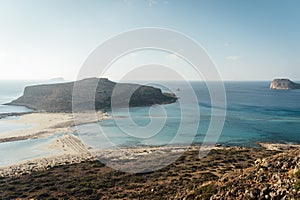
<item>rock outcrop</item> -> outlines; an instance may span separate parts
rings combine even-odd
[[[98,110],[111,108],[111,96],[114,95],[114,99],[117,99],[117,103],[113,104],[121,107],[128,104],[124,98],[127,94],[133,93],[131,94],[129,104],[131,107],[136,106],[148,106],[156,104],[164,104],[176,102],[177,98],[174,94],[164,93],[159,89],[154,87],[135,84],[123,83],[116,83],[104,78],[88,78],[81,81],[64,83],[29,86],[24,89],[24,95],[8,104],[11,105],[21,105],[38,111],[55,112],[72,112],[72,105],[74,98],[73,90],[74,86],[77,86],[76,93],[76,103],[83,109],[94,109]],[[92,93],[95,100],[95,104],[91,105],[93,102],[91,98],[87,98],[86,94],[90,94],[93,89],[96,91]],[[116,85],[118,89],[117,92],[112,93]]]
[[[296,148],[273,156],[261,159],[257,159],[255,162],[255,166],[231,173],[226,174],[216,182],[218,190],[217,194],[213,195],[211,199],[235,199],[239,200],[248,199],[266,199],[264,200],[273,199],[296,199],[300,198],[300,160],[300,149]]]
[[[300,84],[295,83],[288,79],[275,79],[271,82],[270,87],[270,89],[277,90],[285,90],[296,89],[300,89]]]

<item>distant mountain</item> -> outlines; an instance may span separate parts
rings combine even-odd
[[[288,79],[275,79],[271,82],[270,87],[270,89],[277,90],[285,90],[296,89],[300,89],[300,84],[295,83]]]
[[[59,77],[55,77],[57,78],[53,78],[46,81],[45,84],[51,84],[58,83],[62,83],[67,82],[63,79],[65,78]]]
[[[114,106],[123,107],[127,104],[124,98],[127,94],[133,93],[130,99],[129,104],[131,107],[138,106],[148,106],[156,104],[164,104],[176,102],[177,98],[174,94],[164,93],[158,88],[136,84],[122,83],[116,83],[104,78],[99,79],[97,78],[88,78],[80,81],[64,83],[39,85],[29,86],[24,89],[24,95],[8,104],[11,105],[21,105],[38,111],[55,112],[72,112],[72,98],[76,97],[76,102],[82,110],[90,110],[95,108],[96,110],[107,109],[111,108],[111,98],[114,88],[118,88],[117,92],[114,97],[115,101]],[[93,97],[95,98],[95,105],[91,105],[90,99],[86,96],[92,93],[88,91],[92,91],[95,86],[96,90]],[[77,86],[76,95],[73,94],[73,89],[74,85]]]

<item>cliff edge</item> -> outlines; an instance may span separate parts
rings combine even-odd
[[[300,84],[295,83],[288,79],[275,79],[271,82],[270,87],[270,89],[277,90],[285,90],[296,89],[300,89]]]
[[[29,86],[25,88],[23,95],[17,99],[7,104],[10,105],[21,105],[38,111],[55,112],[72,112],[72,101],[74,97],[73,90],[75,84],[80,85],[80,92],[77,91],[77,99],[76,103],[80,104],[81,108],[87,110],[94,109],[98,110],[111,108],[111,98],[114,89],[117,85],[119,89],[117,94],[114,94],[118,104],[120,106],[128,104],[123,98],[125,94],[132,93],[129,103],[130,107],[141,106],[150,106],[156,104],[166,104],[175,102],[177,99],[176,95],[163,93],[160,89],[154,87],[142,85],[126,83],[116,83],[104,78],[89,78],[74,82]],[[96,88],[96,90],[93,97],[95,98],[95,104],[93,105],[89,102],[91,98],[86,98],[85,94],[90,94],[90,91]]]

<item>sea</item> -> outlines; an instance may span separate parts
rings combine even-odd
[[[176,144],[202,144],[211,121],[211,113],[212,105],[207,85],[203,82],[191,81],[190,84],[198,100],[197,104],[181,103],[180,98],[186,98],[190,93],[184,84],[180,82],[169,82],[168,84],[172,88],[166,88],[162,85],[154,85],[167,92],[171,89],[179,98],[179,102],[163,105],[156,105],[149,107],[140,107],[130,108],[129,113],[124,109],[108,110],[108,113],[114,116],[114,118],[105,120],[96,124],[87,124],[76,127],[77,133],[84,142],[88,145],[96,148],[109,147],[110,145],[131,147],[140,146],[167,145],[175,141]],[[258,147],[257,142],[287,143],[296,144],[300,143],[300,90],[270,90],[269,87],[270,82],[264,81],[259,82],[253,81],[245,82],[229,81],[224,83],[226,94],[226,108],[219,109],[226,109],[224,126],[217,138],[217,143],[224,146],[237,146]],[[31,157],[38,157],[46,154],[50,152],[39,151],[39,145],[43,145],[52,141],[56,137],[52,137],[43,139],[5,143],[0,143],[0,165],[9,164],[26,159],[26,155],[20,158],[20,153],[15,153],[19,158],[10,160],[3,153],[7,152],[11,149],[19,149],[18,152],[22,152],[22,148],[26,150]],[[25,86],[39,83],[36,81],[0,81],[0,113],[19,112],[26,112],[31,111],[27,108],[23,107],[2,105],[22,95]],[[0,133],[15,129],[26,128],[7,125],[6,121],[11,119],[0,119]],[[189,112],[194,113],[195,109],[199,109],[200,117],[188,113],[182,114],[182,108]],[[147,126],[155,120],[162,127]],[[135,127],[139,127],[139,132],[135,132]],[[129,133],[131,129],[135,133]],[[181,124],[184,125],[182,130]],[[37,153],[29,152],[33,151]]]

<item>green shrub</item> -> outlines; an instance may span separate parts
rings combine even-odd
[[[299,179],[300,179],[300,170],[298,170],[295,174],[296,178]]]
[[[203,186],[197,189],[196,191],[196,195],[202,196],[201,197],[201,198],[207,200],[205,199],[210,199],[211,196],[215,194],[216,194],[217,190],[215,186],[216,185],[211,184],[209,185]]]
[[[294,188],[298,191],[300,191],[300,180],[297,180],[297,181],[294,186]]]

